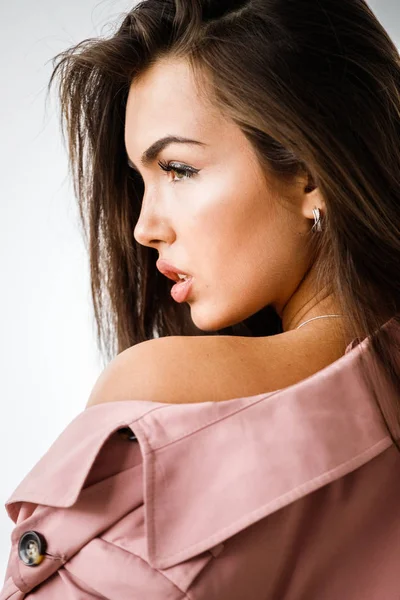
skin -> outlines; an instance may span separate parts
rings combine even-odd
[[[282,319],[283,333],[275,336],[248,338],[237,336],[174,336],[146,341],[119,354],[102,373],[93,390],[87,406],[107,401],[133,399],[180,403],[223,400],[281,389],[315,373],[343,355],[349,340],[346,336],[345,317],[312,321],[299,329],[295,327],[312,317],[341,312],[333,295],[316,290],[312,265],[306,247],[306,234],[314,223],[313,208],[318,207],[323,215],[326,206],[318,188],[309,191],[307,178],[298,177],[290,189],[285,189],[286,202],[282,202],[275,181],[262,170],[251,145],[238,126],[216,110],[204,94],[199,94],[190,69],[183,60],[160,60],[131,84],[126,109],[125,144],[129,159],[141,174],[145,188],[141,212],[133,233],[137,243],[156,249],[159,256],[194,277],[191,294],[187,300],[195,326],[207,332],[238,323],[267,305],[272,305]],[[200,141],[202,145],[172,143],[150,164],[142,166],[141,155],[153,142],[167,135],[181,136]],[[157,165],[157,160],[194,168],[199,172],[191,178],[177,171],[165,172]]]

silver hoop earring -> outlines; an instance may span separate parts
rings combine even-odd
[[[314,220],[314,224],[312,228],[312,232],[313,231],[321,232],[322,230],[321,220],[320,215],[320,209],[316,207],[313,210]]]

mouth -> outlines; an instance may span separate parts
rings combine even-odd
[[[174,272],[164,272],[163,274],[168,278],[175,282],[175,283],[179,283],[185,281],[187,281],[191,276],[183,274],[179,274]]]
[[[185,274],[180,274],[180,273],[175,276],[178,277],[174,280],[177,282],[182,282],[189,281],[193,277]]]

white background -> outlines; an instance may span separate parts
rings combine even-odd
[[[1,403],[0,436],[0,590],[3,582],[10,549],[10,537],[13,526],[3,505],[19,483],[73,418],[84,409],[91,390],[103,367],[96,345],[94,321],[90,297],[88,262],[78,222],[76,203],[68,173],[67,158],[59,127],[59,113],[54,90],[45,106],[46,89],[52,70],[51,59],[59,52],[86,38],[110,34],[109,26],[136,3],[120,0],[68,0],[0,0],[0,67],[1,71],[0,114],[1,123],[0,160],[1,187],[0,252],[1,291],[0,298],[1,332],[0,343]],[[398,46],[400,35],[400,0],[369,0],[371,6]]]

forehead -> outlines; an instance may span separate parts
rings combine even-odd
[[[130,87],[127,101],[125,130],[126,144],[133,143],[132,137],[133,133],[139,148],[168,133],[172,133],[183,136],[187,135],[200,137],[201,139],[211,137],[215,130],[216,125],[221,122],[221,118],[208,102],[199,93],[196,82],[188,64],[183,61],[168,59],[162,59],[133,81]]]

